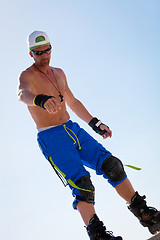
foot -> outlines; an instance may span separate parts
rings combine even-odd
[[[148,227],[148,228],[151,233],[152,234],[156,234],[159,230],[160,232],[160,211],[157,210],[157,209],[150,207],[148,207],[147,211],[142,213],[142,220],[140,220],[140,222],[144,227]]]
[[[146,201],[143,199],[147,198],[144,196],[140,196],[137,191],[132,199],[131,203],[128,207],[131,212],[139,219],[141,224],[145,227],[149,227],[148,228],[152,235],[153,234],[158,233],[156,232],[160,231],[160,211],[152,207],[149,207],[146,205]]]
[[[104,226],[102,221],[100,221],[96,214],[95,214],[93,218],[90,221],[88,226],[87,227],[87,231],[90,238],[90,240],[123,240],[122,237],[118,236],[119,237],[115,237],[111,231],[106,231],[106,227]]]

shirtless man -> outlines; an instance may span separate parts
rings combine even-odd
[[[143,226],[148,227],[152,234],[160,230],[160,212],[146,205],[145,196],[140,196],[133,188],[124,170],[122,162],[114,156],[93,138],[83,129],[76,123],[71,121],[68,113],[66,109],[66,104],[70,107],[73,112],[90,126],[105,139],[112,136],[112,131],[104,124],[99,120],[91,115],[80,101],[75,98],[68,85],[64,72],[58,68],[54,68],[49,65],[51,56],[51,44],[46,33],[39,31],[35,31],[28,37],[29,55],[34,59],[34,64],[20,74],[19,80],[18,93],[19,100],[26,104],[31,115],[36,125],[38,132],[38,143],[46,159],[50,162],[52,166],[67,182],[72,191],[74,197],[73,208],[79,211],[86,226],[87,232],[91,240],[100,240],[112,239],[122,240],[121,236],[115,237],[111,232],[107,231],[105,227],[96,214],[94,206],[94,187],[91,181],[89,172],[83,167],[86,166],[95,170],[97,175],[102,175],[115,188],[117,192],[124,200],[128,202],[128,208],[140,221]]]

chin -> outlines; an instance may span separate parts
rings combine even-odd
[[[48,66],[50,62],[49,60],[45,60],[40,62],[40,66]]]

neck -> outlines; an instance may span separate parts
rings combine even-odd
[[[49,74],[51,70],[49,65],[43,66],[39,65],[36,63],[32,64],[36,67],[34,68],[38,68],[36,69],[39,70],[46,74]]]

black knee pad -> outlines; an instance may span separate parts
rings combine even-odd
[[[76,199],[79,200],[84,201],[90,203],[94,203],[95,190],[94,186],[93,186],[91,181],[89,177],[90,176],[83,176],[81,179],[76,182],[76,184],[80,189],[80,196],[78,195],[76,195]]]
[[[120,181],[125,177],[125,173],[123,165],[121,161],[117,158],[113,156],[110,156],[106,159],[105,159],[102,165],[102,172],[104,172],[109,179],[115,182]]]

